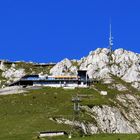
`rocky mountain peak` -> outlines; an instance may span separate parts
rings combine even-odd
[[[90,52],[88,56],[82,58],[74,62],[68,59],[65,59],[58,63],[52,68],[50,72],[55,75],[59,75],[70,74],[76,73],[77,69],[85,70],[86,68],[89,77],[92,78],[101,80],[102,79],[106,82],[112,82],[113,80],[111,76],[112,75],[114,75],[118,77],[127,82],[131,83],[134,87],[139,88],[140,86],[140,54],[134,53],[135,52],[125,50],[121,48],[117,49],[110,54],[110,50],[106,48],[98,48],[95,50]],[[74,66],[75,62],[77,63],[76,66],[75,64]],[[66,69],[67,67],[67,71]]]

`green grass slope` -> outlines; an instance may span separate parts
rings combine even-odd
[[[106,96],[101,96],[96,90],[92,89],[84,89],[66,90],[59,88],[43,88],[36,90],[32,90],[24,94],[0,96],[0,140],[37,140],[37,136],[40,131],[63,130],[69,133],[71,129],[71,127],[67,125],[62,124],[58,124],[54,122],[49,120],[49,118],[54,117],[62,117],[70,119],[74,118],[73,117],[73,105],[71,101],[72,97],[76,95],[77,94],[92,95],[89,97],[83,98],[81,104],[84,105],[94,106],[95,105],[100,105],[104,104],[113,105],[111,101],[110,102],[110,98],[114,97],[116,95],[109,95],[112,93],[110,93]],[[93,140],[97,139],[104,140],[120,140],[133,140],[137,140],[135,139],[139,136],[137,135],[109,135],[105,134],[97,135],[81,138],[78,134],[79,130],[75,128],[75,137],[71,139],[74,140]],[[84,114],[84,112],[80,112],[80,120],[84,119],[87,121],[94,121],[89,117]],[[64,140],[68,138],[66,137],[59,137],[57,138],[49,138],[52,140],[64,139]]]

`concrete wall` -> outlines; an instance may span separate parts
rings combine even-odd
[[[49,137],[56,136],[60,136],[64,135],[64,132],[55,132],[57,133],[53,132],[55,133],[44,133],[40,134],[39,138],[40,137]]]
[[[66,87],[64,86],[69,87],[78,87],[78,84],[65,84],[67,85],[61,84],[33,84],[33,86],[40,86],[53,87]]]

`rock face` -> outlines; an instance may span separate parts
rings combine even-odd
[[[0,70],[4,71],[6,69],[4,65],[4,63],[5,62],[1,61],[0,68]]]
[[[72,75],[70,74],[75,75],[76,75],[77,70],[76,66],[74,66],[72,65],[72,61],[69,60],[69,59],[65,59],[61,61],[62,62],[56,63],[58,64],[54,66],[50,71],[51,74],[54,75]]]
[[[135,96],[137,95],[126,94],[122,94],[118,96],[117,95],[117,100],[121,103],[121,107],[118,108],[120,109],[122,113],[125,117],[131,124],[136,131],[137,132],[139,132],[140,134],[140,114],[139,116],[140,112],[140,97],[139,95]],[[126,109],[123,109],[124,108]]]
[[[88,73],[90,78],[97,78],[104,79],[110,78],[110,74],[112,74],[119,77],[123,80],[127,82],[136,82],[138,86],[139,85],[140,79],[140,55],[132,52],[121,49],[118,49],[113,52],[112,53],[110,57],[109,54],[109,50],[107,49],[97,49],[89,54],[82,62],[80,68],[81,69],[87,69]]]
[[[121,113],[119,109],[115,107],[112,107],[106,106],[105,105],[101,107],[97,106],[93,107],[92,109],[88,109],[88,113],[89,112],[92,114],[94,114],[94,118],[96,119],[98,126],[98,128],[101,132],[106,133],[137,133],[137,129],[136,131],[135,128],[132,127],[130,122],[126,120],[122,114]]]
[[[3,72],[2,75],[4,77],[7,79],[10,79],[6,82],[9,83],[12,81],[15,81],[19,79],[23,76],[25,75],[24,69],[19,69],[17,70],[12,67],[11,68]]]
[[[99,48],[94,51],[91,51],[88,56],[81,59],[82,60],[77,60],[77,66],[73,66],[70,60],[66,59],[60,62],[50,70],[52,74],[56,74],[63,75],[65,72],[65,67],[67,67],[69,73],[76,73],[76,71],[78,68],[82,70],[87,70],[88,75],[90,78],[94,78],[100,80],[104,80],[105,83],[111,83],[113,80],[111,76],[112,75],[114,75],[118,77],[127,82],[131,83],[133,87],[140,89],[140,54],[135,53],[130,51],[127,51],[123,49],[118,49],[111,53],[113,54],[109,55],[110,51],[109,49],[103,48],[104,49]]]
[[[87,121],[81,120],[83,121],[74,120],[74,121],[63,118],[50,119],[56,122],[73,126],[78,127],[82,130],[84,134],[106,133],[129,133],[127,134],[134,133],[140,133],[140,115],[139,117],[140,111],[140,96],[138,95],[124,94],[120,94],[122,95],[118,95],[114,101],[114,103],[117,105],[113,106],[106,105],[98,106],[94,106],[91,108],[90,108],[87,106],[81,106],[81,109],[95,121]]]
[[[6,78],[7,80],[8,78],[7,83],[9,83],[12,81],[15,81],[19,79],[23,76],[25,75],[24,69],[18,69],[18,71],[15,67],[15,64],[11,64],[13,65],[9,68],[4,68],[4,71],[2,73],[2,77]]]
[[[51,121],[54,121],[58,123],[59,124],[65,124],[70,125],[74,127],[80,127],[78,128],[82,129],[83,133],[86,134],[95,134],[100,132],[97,130],[99,130],[97,126],[96,126],[92,123],[85,123],[77,121],[71,121],[67,119],[61,118],[57,118],[53,119],[55,118],[50,118]]]
[[[87,69],[89,77],[92,78],[101,78],[99,79],[106,78],[110,78],[109,73],[110,73],[109,64],[109,58],[108,53],[109,55],[109,50],[107,49],[98,49],[94,51],[89,53],[89,55],[82,60],[81,59],[80,69]]]

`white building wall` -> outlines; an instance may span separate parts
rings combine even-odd
[[[46,136],[50,137],[55,136],[60,136],[64,135],[64,132],[59,132],[57,133],[48,133],[40,134],[40,137],[48,137]]]
[[[39,86],[52,87],[78,87],[78,84],[65,84],[67,85],[61,84],[33,84],[33,86]]]

